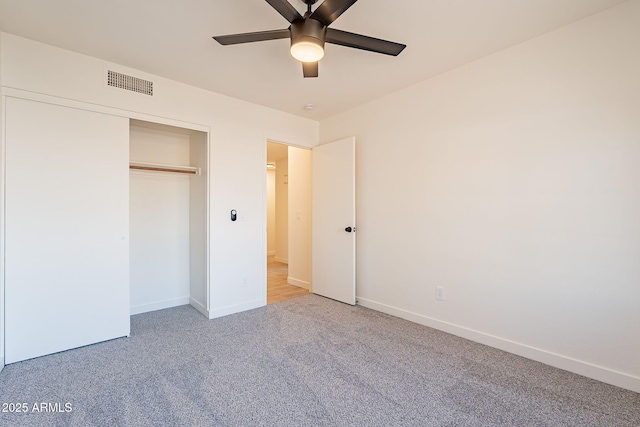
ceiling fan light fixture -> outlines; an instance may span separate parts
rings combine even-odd
[[[293,42],[291,46],[291,55],[297,60],[301,62],[316,62],[323,58],[324,54],[324,50],[322,44],[319,40],[310,37],[306,38],[301,38]]]
[[[297,61],[311,63],[316,62],[323,58],[324,54],[324,45],[326,37],[326,26],[314,19],[301,19],[293,22],[290,28],[291,34],[291,46],[290,53]]]
[[[307,10],[303,15],[287,0],[265,0],[268,4],[291,24],[288,29],[283,29],[224,35],[212,37],[222,45],[229,45],[290,38],[290,54],[301,63],[304,78],[318,78],[319,60],[324,57],[324,49],[325,43],[335,44],[351,48],[359,49],[382,54],[396,56],[407,46],[402,44],[328,27],[358,0],[324,0],[314,11],[311,6],[319,0],[300,0],[307,5]]]

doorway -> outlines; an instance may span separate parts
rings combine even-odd
[[[267,195],[267,305],[276,302],[308,294],[311,288],[311,150],[268,141],[266,173]]]

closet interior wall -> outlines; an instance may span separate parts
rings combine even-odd
[[[131,315],[181,305],[190,304],[208,317],[207,299],[207,175],[207,133],[137,120],[130,120],[130,163],[135,164],[152,164],[196,168],[197,174],[151,170],[130,169],[130,279]]]

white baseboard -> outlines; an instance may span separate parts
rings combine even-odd
[[[640,393],[640,378],[627,374],[547,351],[537,348],[453,324],[363,298],[357,297],[358,305],[395,316],[467,339],[558,368],[619,387]]]
[[[189,304],[191,299],[187,296],[184,297],[166,300],[145,304],[130,307],[130,314],[134,315],[143,313],[153,311]]]
[[[212,319],[253,309],[265,306],[266,305],[266,301],[262,299],[254,300],[239,304],[228,306],[218,308],[210,309],[209,314],[209,319]]]
[[[287,283],[293,285],[309,290],[310,288],[310,283],[305,281],[299,280],[291,277],[287,277]]]
[[[0,357],[0,372],[2,371],[5,365],[4,360],[4,355],[3,355],[1,356]]]
[[[275,255],[275,251],[267,251],[267,256],[273,256]]]
[[[205,305],[204,305],[200,302],[192,298],[189,298],[189,304],[202,314],[207,318],[209,318],[209,312],[207,309]]]
[[[288,259],[282,258],[276,256],[275,258],[274,256],[274,259],[275,261],[283,263],[288,264]]]

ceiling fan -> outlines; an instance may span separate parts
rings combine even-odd
[[[293,57],[302,63],[304,77],[318,77],[318,62],[324,55],[324,46],[325,42],[389,55],[396,56],[404,49],[406,45],[339,30],[327,27],[358,0],[326,0],[312,13],[312,6],[319,0],[302,0],[307,6],[307,11],[303,16],[286,0],[265,0],[292,25],[287,29],[264,31],[218,36],[212,37],[222,45],[229,45],[279,39],[290,38],[291,42],[290,52]]]

